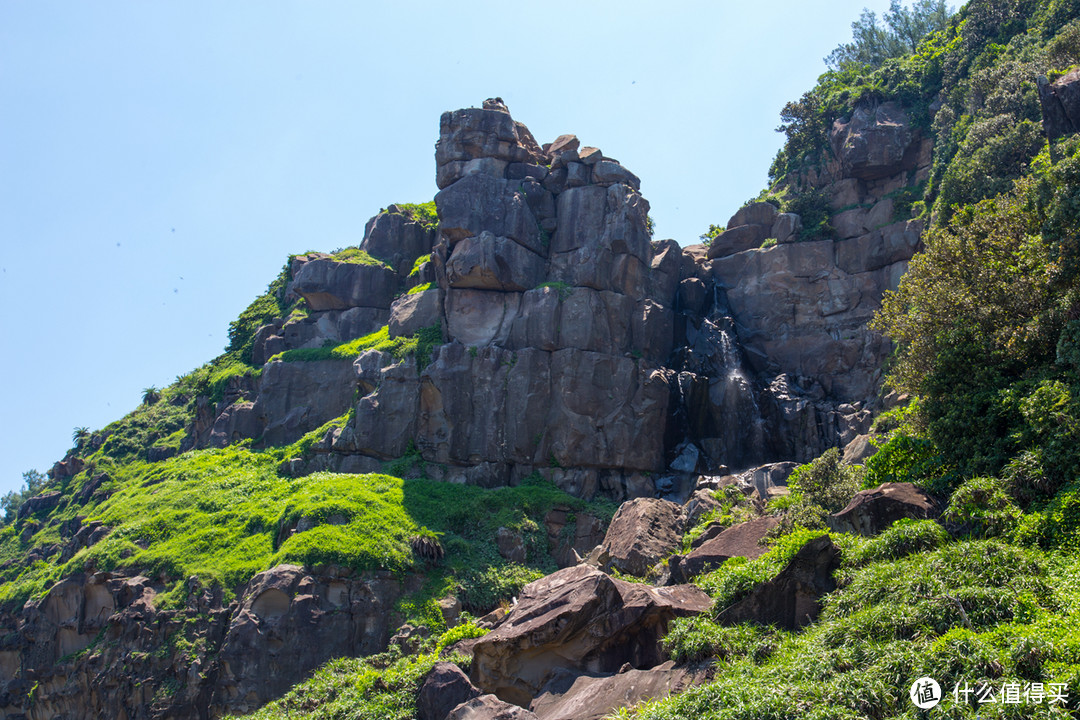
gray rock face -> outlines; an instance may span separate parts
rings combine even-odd
[[[445,720],[538,720],[537,716],[524,708],[502,701],[495,696],[489,694],[472,699],[458,706],[447,716]]]
[[[480,696],[480,691],[472,685],[467,676],[458,666],[447,662],[438,662],[425,678],[417,696],[417,720],[444,720],[458,706]]]
[[[686,555],[672,557],[669,563],[672,582],[687,582],[695,577],[718,567],[731,557],[757,558],[765,552],[765,548],[759,542],[780,523],[775,517],[763,517],[729,527],[705,542]]]
[[[497,237],[509,238],[538,255],[546,255],[547,250],[541,241],[539,224],[530,207],[525,194],[518,189],[519,183],[488,175],[477,174],[466,177],[441,190],[435,198],[440,220],[440,231],[452,245],[467,238],[477,237],[486,231]]]
[[[659,641],[672,618],[703,612],[711,606],[711,599],[695,586],[653,588],[612,578],[592,567],[577,566],[562,570],[527,585],[522,591],[518,603],[497,627],[475,644],[471,678],[478,687],[507,701],[523,706],[528,705],[558,669],[607,673],[615,672],[626,662],[637,668],[651,668],[663,661]]]
[[[704,678],[703,674],[676,667],[670,661],[648,670],[628,669],[617,674],[608,676],[578,675],[567,672],[557,673],[544,687],[542,692],[530,705],[530,709],[541,720],[602,720],[621,708],[629,707],[648,700],[657,699],[681,692]]]
[[[911,128],[908,116],[898,103],[890,102],[859,105],[846,122],[842,118],[834,123],[830,138],[835,156],[840,160],[847,176],[867,180],[887,177],[916,167],[917,135]]]
[[[918,241],[918,224],[913,221],[860,238],[837,243],[825,241],[784,244],[763,253],[738,253],[715,261],[712,268],[716,281],[724,287],[740,339],[754,370],[771,374],[785,373],[814,380],[834,397],[861,399],[872,395],[880,374],[879,369],[890,348],[889,343],[865,326],[879,306],[884,290],[895,288]]]
[[[423,373],[416,445],[431,462],[468,465],[483,461],[505,464],[546,465],[552,456],[561,467],[611,467],[654,470],[662,460],[662,439],[643,432],[650,422],[664,422],[669,392],[664,374],[638,365],[633,359],[570,349],[550,353],[532,349],[515,352],[492,347],[481,347],[475,354],[463,345],[454,343],[439,348],[431,365]],[[604,417],[604,427],[597,427],[591,418]],[[479,376],[487,380],[481,384],[471,381]]]
[[[421,256],[429,254],[434,243],[434,232],[406,216],[394,205],[386,212],[380,213],[369,220],[365,227],[364,237],[359,247],[374,257],[379,259],[396,269],[399,275],[404,276],[410,272],[416,259]]]
[[[479,237],[467,238],[457,243],[446,264],[446,276],[450,287],[511,292],[520,292],[533,289],[543,281],[547,265],[543,258],[508,238],[498,237],[485,230]]]
[[[368,307],[388,309],[396,292],[398,280],[396,273],[390,267],[334,261],[327,256],[310,257],[294,264],[293,279],[289,287],[289,291],[303,297],[313,311],[342,310],[353,307]]]
[[[607,564],[625,573],[644,578],[653,566],[676,549],[682,535],[680,521],[681,507],[667,500],[648,498],[638,498],[623,504],[613,518],[602,545],[602,554],[608,558]]]
[[[265,367],[259,382],[258,398],[251,406],[250,411],[261,430],[258,435],[266,445],[281,445],[291,443],[330,420],[344,414],[350,407],[356,383],[355,374],[351,365],[346,362],[328,360],[316,362],[294,363],[278,362],[270,363]]]
[[[271,698],[279,696],[330,657],[373,654],[385,648],[393,629],[391,621],[394,603],[406,590],[393,574],[388,572],[357,578],[313,575],[298,566],[281,565],[255,576],[250,582],[230,623],[225,641],[220,651],[220,671],[213,701],[220,711],[239,714],[252,711]]]

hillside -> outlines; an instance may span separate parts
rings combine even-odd
[[[358,247],[298,253],[230,327],[226,352],[165,388],[147,388],[141,406],[103,429],[76,431],[73,448],[10,509],[0,532],[0,715],[15,718],[454,718],[719,718],[1066,717],[1080,709],[1080,448],[1080,3],[973,0],[912,46],[871,58],[852,46],[782,117],[786,141],[771,170],[772,185],[693,245],[656,239],[637,175],[571,134],[541,144],[498,98],[441,116],[435,156],[438,193],[431,202],[390,204],[370,219]],[[913,694],[927,676],[937,682],[938,709],[921,711]]]

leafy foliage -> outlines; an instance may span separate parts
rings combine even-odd
[[[901,57],[915,52],[920,40],[931,33],[945,29],[951,13],[943,0],[916,0],[911,7],[902,7],[897,0],[892,0],[889,11],[884,14],[881,23],[873,11],[864,9],[858,20],[852,23],[853,42],[839,45],[825,60],[826,64],[835,70],[850,64],[879,67],[888,59]]]

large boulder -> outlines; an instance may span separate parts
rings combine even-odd
[[[812,622],[820,614],[822,597],[837,588],[832,574],[840,566],[840,550],[828,536],[820,536],[807,542],[776,577],[754,587],[749,594],[722,611],[717,619],[724,624],[735,624],[748,622],[776,625],[788,630],[796,630]]]
[[[602,554],[607,557],[607,565],[628,574],[640,577],[646,576],[652,567],[675,550],[682,536],[680,521],[681,507],[672,502],[655,498],[638,498],[622,504],[611,521],[602,545]]]
[[[388,329],[390,337],[411,336],[421,329],[435,325],[440,323],[442,316],[441,292],[437,287],[417,292],[408,293],[395,300],[390,310]]]
[[[335,261],[329,256],[318,254],[294,258],[289,292],[303,297],[311,311],[342,310],[353,307],[389,308],[398,289],[398,275],[391,267],[380,264],[369,264]]]
[[[940,516],[940,506],[929,494],[910,483],[885,483],[874,489],[859,491],[845,508],[831,515],[827,520],[830,527],[839,532],[849,532],[869,536],[875,535],[886,529],[894,522],[903,518],[925,519]]]
[[[663,698],[680,692],[702,679],[701,675],[683,667],[677,668],[670,660],[656,667],[644,670],[631,669],[609,676],[579,675],[564,671],[557,673],[544,687],[541,694],[530,704],[530,709],[541,720],[602,720],[621,708],[626,708],[648,700]]]
[[[915,142],[918,134],[911,128],[909,118],[900,104],[893,101],[881,103],[862,103],[846,118],[842,118],[834,122],[830,137],[834,154],[841,163],[845,176],[866,180],[885,178],[915,167],[918,157],[919,143]]]
[[[446,264],[446,275],[450,287],[505,291],[509,292],[531,290],[542,282],[546,271],[546,262],[543,258],[508,238],[498,237],[484,230],[479,236],[462,240],[455,245]]]
[[[458,706],[480,696],[480,692],[469,680],[467,676],[457,665],[447,662],[437,662],[424,679],[417,696],[417,720],[444,720]]]
[[[1053,139],[1076,132],[1080,127],[1080,69],[1074,69],[1051,84],[1045,76],[1041,76],[1036,80],[1042,111],[1044,130],[1049,138]]]
[[[520,191],[521,183],[481,174],[467,176],[442,190],[434,197],[440,218],[440,231],[453,245],[467,238],[477,237],[486,231],[497,237],[509,238],[539,255],[546,256],[547,248],[541,240],[539,224],[530,207],[526,194]]]
[[[434,239],[434,231],[426,227],[407,215],[397,206],[392,205],[389,209],[371,218],[365,226],[365,234],[359,248],[395,268],[400,276],[405,276],[410,272],[416,259],[430,253]]]
[[[489,694],[477,697],[460,704],[444,720],[538,720],[536,715],[520,706],[505,702],[493,695]]]
[[[757,558],[767,550],[760,542],[780,523],[776,517],[767,516],[734,525],[723,530],[687,554],[673,556],[669,561],[671,581],[676,583],[687,582],[695,577],[718,567],[728,559],[734,557]]]
[[[494,693],[502,699],[525,707],[561,667],[575,672],[614,673],[626,662],[637,669],[654,667],[664,660],[660,641],[672,618],[705,612],[713,605],[710,597],[694,586],[656,588],[615,579],[592,567],[581,565],[561,570],[524,587],[515,606],[499,625],[475,644],[471,678],[484,691]]]

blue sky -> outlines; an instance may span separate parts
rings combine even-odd
[[[850,24],[865,6],[880,13],[888,2],[673,2],[661,12],[656,2],[437,3],[285,2],[64,2],[0,0],[0,302],[9,309],[0,350],[0,373],[7,396],[0,425],[0,493],[19,487],[24,470],[47,470],[70,446],[73,427],[99,428],[137,406],[143,387],[164,385],[223,351],[228,324],[273,279],[290,253],[356,245],[368,218],[392,202],[429,201],[435,192],[433,155],[440,113],[500,96],[542,143],[570,131],[639,174],[660,236],[689,244],[712,223],[721,223],[766,184],[767,169],[782,139],[775,131],[783,104],[810,88],[824,68],[821,58],[850,36]]]

